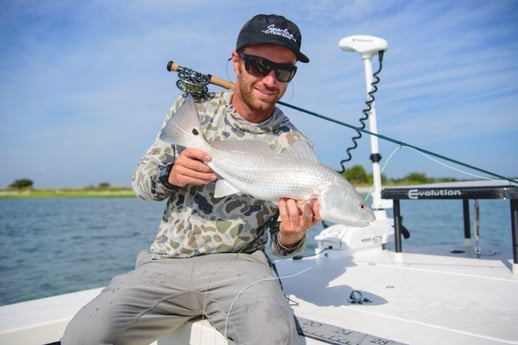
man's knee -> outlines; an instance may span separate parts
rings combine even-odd
[[[114,302],[110,303],[105,301],[104,291],[100,295],[83,307],[70,321],[65,330],[62,340],[62,345],[83,345],[98,344],[96,345],[114,344],[114,336],[115,332],[120,332],[121,326],[116,324],[121,319],[115,316],[121,312],[117,310],[120,305]]]
[[[101,327],[95,327],[90,323],[84,321],[76,315],[69,323],[66,328],[61,341],[61,345],[106,345],[113,344],[111,332],[107,326],[101,324]]]
[[[255,305],[251,305],[239,311],[239,318],[228,317],[226,327],[229,331],[227,336],[236,342],[236,344],[244,344],[257,345],[261,344],[282,345],[299,345],[299,338],[296,329],[293,313],[287,303],[279,303],[272,299],[269,303],[263,301]]]

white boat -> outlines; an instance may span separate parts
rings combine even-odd
[[[300,326],[301,344],[313,345],[332,344],[453,344],[457,345],[518,344],[518,186],[512,181],[484,181],[382,189],[381,184],[379,162],[373,160],[374,179],[372,204],[377,220],[366,228],[349,228],[339,225],[328,227],[315,237],[318,246],[312,256],[277,261],[276,265],[285,291]],[[99,293],[99,288],[0,307],[0,345],[35,345],[58,344],[67,323],[77,311]],[[445,199],[464,200],[466,228],[464,242],[457,245],[424,247],[419,250],[403,250],[400,239],[401,228],[399,203],[400,199]],[[476,225],[472,239],[466,200],[481,198],[509,199],[512,219],[509,240],[502,245],[481,250],[478,244]],[[162,345],[226,345],[225,338],[205,320],[196,320],[152,343]],[[386,49],[386,41],[361,35],[360,46],[350,47],[350,39],[341,41],[341,49],[358,51],[365,63],[367,87],[369,93],[370,59],[379,49]],[[370,132],[376,133],[375,113],[372,108],[370,119]],[[371,135],[371,149],[374,156],[377,152],[377,138]],[[388,249],[391,242],[395,242],[395,249]],[[475,226],[479,220],[475,211]],[[395,212],[386,214],[392,207]]]

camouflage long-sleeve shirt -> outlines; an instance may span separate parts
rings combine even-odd
[[[149,200],[167,200],[156,238],[150,248],[151,252],[158,257],[187,257],[204,254],[228,252],[251,252],[264,248],[268,238],[268,229],[271,233],[271,249],[274,254],[280,256],[291,256],[301,252],[305,245],[305,239],[295,248],[287,250],[278,243],[277,206],[270,202],[255,199],[248,195],[233,195],[222,198],[214,198],[214,183],[206,185],[189,185],[182,188],[169,189],[159,181],[159,169],[165,165],[174,164],[176,156],[182,148],[163,142],[158,137],[140,161],[134,173],[132,185],[135,192],[141,198]],[[231,105],[232,92],[228,91],[211,95],[204,100],[197,100],[196,105],[204,133],[208,141],[237,140],[259,140],[267,142],[275,153],[281,153],[295,143],[306,145],[315,158],[311,144],[293,125],[280,109],[276,108],[271,117],[261,123],[251,123],[239,116]],[[184,97],[179,97],[165,118],[164,125],[182,103]]]

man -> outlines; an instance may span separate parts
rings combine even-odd
[[[228,339],[229,344],[272,345],[294,345],[299,343],[292,312],[264,252],[269,229],[271,236],[271,249],[276,256],[289,257],[301,252],[305,245],[305,232],[320,220],[317,202],[288,199],[281,199],[278,205],[246,195],[233,195],[221,198],[214,198],[214,183],[218,177],[205,163],[211,160],[209,154],[198,149],[176,147],[157,139],[136,167],[132,187],[141,198],[152,200],[168,200],[157,235],[150,249],[139,254],[135,271],[115,277],[99,296],[82,309],[68,326],[62,344],[148,344],[162,335],[170,332],[192,319],[205,318]],[[315,159],[311,145],[276,106],[296,72],[295,61],[310,62],[300,50],[301,35],[297,26],[282,16],[272,15],[257,15],[244,25],[238,36],[236,48],[230,59],[237,76],[234,90],[199,98],[196,104],[205,137],[210,141],[233,140],[258,140],[266,142],[272,149],[272,154],[292,150],[296,145],[298,154]],[[166,123],[185,99],[181,96],[165,119]]]

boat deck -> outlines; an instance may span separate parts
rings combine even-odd
[[[292,303],[292,307],[308,337],[301,337],[302,344],[311,345],[334,344],[380,344],[453,344],[457,345],[518,344],[518,276],[512,273],[511,252],[502,248],[484,248],[489,255],[476,260],[471,254],[459,253],[465,248],[435,247],[419,249],[419,253],[408,250],[402,254],[388,250],[374,249],[356,253],[353,257],[342,251],[330,250],[319,255],[295,260],[277,261],[280,276],[292,276],[282,279],[283,286]],[[48,344],[58,341],[66,324],[79,308],[95,296],[99,288],[0,307],[0,344]],[[222,336],[205,321],[198,321],[187,325],[180,330],[159,340],[158,345],[226,345]],[[361,304],[351,303],[350,296],[353,291],[367,300]]]
[[[510,254],[499,247],[490,252],[496,255],[475,259],[463,253],[451,254],[461,248],[437,247],[416,253],[408,252],[400,253],[384,250],[373,250],[347,257],[336,251],[330,251],[317,257],[306,258],[298,261],[281,261],[278,265],[280,275],[290,275],[310,269],[293,278],[283,279],[284,288],[295,304],[293,308],[297,316],[337,326],[345,326],[349,329],[406,344],[518,344],[518,277],[512,273]],[[351,304],[349,296],[354,290],[370,301],[362,304]]]

